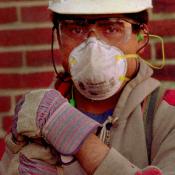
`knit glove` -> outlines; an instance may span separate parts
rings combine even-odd
[[[23,96],[17,103],[15,109],[15,113],[14,113],[12,125],[11,129],[12,137],[13,142],[17,143],[19,145],[24,145],[26,141],[24,137],[24,136],[17,134],[17,126],[18,114],[22,107],[22,103],[23,104],[25,99],[24,98]]]
[[[32,175],[41,175],[45,174],[50,175],[56,175],[57,173],[57,158],[52,154],[50,149],[49,147],[45,147],[39,144],[31,143],[22,146],[13,142],[11,133],[6,136],[5,142],[6,140],[6,149],[1,160],[1,166],[2,164],[1,170],[3,175],[27,175],[25,174]]]
[[[42,137],[47,143],[51,145],[60,153],[64,155],[72,155],[76,153],[82,143],[90,133],[94,132],[94,131],[99,125],[98,123],[91,119],[86,116],[75,108],[71,106],[68,102],[58,91],[51,89],[45,89],[41,90],[35,90],[25,95],[25,99],[23,104],[22,104],[21,108],[18,112],[17,127],[17,134],[31,138],[37,139]]]

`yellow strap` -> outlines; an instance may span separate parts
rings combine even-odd
[[[130,79],[128,77],[124,76],[120,76],[119,79],[119,81],[123,81],[121,82],[125,81],[129,81]]]
[[[132,58],[137,59],[142,59],[146,64],[155,69],[162,69],[165,65],[166,61],[165,57],[165,53],[164,42],[162,37],[155,35],[151,35],[151,34],[148,36],[153,37],[159,39],[161,41],[162,55],[162,62],[160,66],[156,65],[154,65],[140,57],[138,54],[132,54],[120,55],[116,55],[115,58],[117,61],[123,59],[134,59]]]
[[[166,64],[165,53],[164,42],[163,38],[157,35],[155,35],[149,34],[150,37],[156,38],[160,40],[161,41],[162,55],[162,62],[160,66],[154,65],[153,65],[150,63],[144,60],[149,66],[155,69],[162,69],[165,65]]]
[[[125,58],[128,59],[134,59],[132,58],[136,59],[140,56],[136,54],[128,54],[126,55],[116,55],[115,58],[116,60],[120,60]]]
[[[73,65],[77,64],[77,62],[75,58],[73,57],[71,57],[69,63],[69,64]]]

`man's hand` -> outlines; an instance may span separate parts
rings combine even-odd
[[[90,133],[94,132],[99,125],[97,122],[91,119],[70,105],[66,99],[57,91],[53,89],[44,89],[32,91],[25,95],[25,99],[19,111],[16,112],[18,117],[16,130],[18,135],[24,136],[29,138],[38,139],[42,137],[46,142],[54,147],[57,151],[63,155],[73,155],[78,151],[80,146],[86,138]]]

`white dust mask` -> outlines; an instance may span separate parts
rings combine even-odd
[[[125,58],[121,59],[117,59],[117,56],[124,56],[124,53],[119,49],[113,46],[108,45],[105,43],[99,40],[94,37],[90,37],[85,41],[75,48],[74,48],[69,57],[69,61],[70,73],[75,86],[80,93],[87,98],[93,100],[103,100],[108,98],[114,95],[120,88],[122,84],[127,71],[127,61]]]

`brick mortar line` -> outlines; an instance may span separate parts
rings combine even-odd
[[[47,50],[51,50],[51,42],[50,44],[44,45],[41,44],[33,46],[34,45],[26,46],[22,45],[18,46],[14,46],[0,47],[0,52],[7,52],[22,51],[20,52],[25,51],[38,51],[43,50],[41,51]],[[57,41],[55,41],[54,45],[54,49],[59,49],[59,47],[57,43]]]
[[[169,84],[167,83],[172,83],[173,82],[173,83],[175,87],[174,81],[163,81],[162,82]]]
[[[175,66],[175,58],[170,58],[173,60],[170,60],[166,58],[166,62],[165,66],[171,65]],[[159,64],[163,61],[160,60],[160,57],[158,60],[158,58],[154,60],[157,60],[155,62]]]
[[[157,59],[149,61],[148,62],[154,65],[159,65],[163,62],[160,60],[155,60]],[[170,63],[169,61],[169,64],[167,60],[165,66],[166,67],[167,66],[171,66],[169,65],[174,66],[175,66],[175,61],[174,59],[174,64]],[[153,69],[154,71],[154,68]],[[162,69],[162,71],[163,71],[163,70]]]
[[[162,36],[162,38],[163,38],[165,43],[168,42],[175,42],[175,36],[170,37],[166,37]]]
[[[13,112],[8,112],[0,113],[0,139],[5,139],[5,137],[7,133],[4,129],[2,123],[3,123],[3,119],[7,116],[12,116],[14,114],[14,110]]]
[[[4,117],[1,117],[2,116],[8,116],[13,115],[14,111],[9,111],[11,112],[0,112],[0,119],[1,118],[2,119]],[[0,123],[1,123],[1,122],[0,121]]]
[[[4,90],[0,89],[0,90],[0,96],[2,96],[1,94],[3,94],[3,96],[13,96],[18,96],[32,90],[35,90],[32,88],[22,89],[16,88],[18,89],[12,89]],[[7,113],[10,113],[8,112],[0,112],[0,115],[11,115]],[[174,81],[163,81],[166,83],[172,83],[173,82],[174,84]],[[34,89],[38,89],[40,88],[36,88]]]
[[[23,90],[25,89],[21,89],[17,88],[19,89],[12,89],[4,90],[0,89],[0,95],[1,97],[2,95],[1,94],[3,94],[3,96],[14,96],[18,96],[27,92],[28,91],[30,91],[34,89],[30,88]],[[36,89],[38,89],[37,87]]]
[[[4,139],[4,138],[6,135],[6,131],[2,128],[0,126],[0,139]],[[2,123],[3,117],[2,118],[0,122],[1,123]]]
[[[1,95],[2,97],[1,93],[2,94],[4,95],[2,96],[18,96],[27,92],[33,90],[32,88],[20,89],[18,88],[16,89],[12,88],[14,89],[10,89],[4,90],[0,89],[0,97]],[[39,89],[40,88],[35,88],[35,89]]]
[[[0,113],[0,138],[4,138],[6,133],[6,132],[3,128],[3,124],[2,126],[3,122],[4,116],[8,116],[9,114],[9,112],[4,112]]]
[[[46,44],[44,45],[41,44],[37,45],[34,46],[32,45],[23,46],[25,45],[13,46],[0,47],[0,52],[7,52],[22,51],[20,52],[25,51],[31,51],[50,50],[51,45],[50,44]],[[175,36],[165,37],[167,36],[162,36],[162,37],[164,41],[164,43],[173,42],[175,42]],[[161,42],[157,39],[152,39],[151,38],[150,43],[159,43]],[[55,45],[54,48],[57,49],[58,49],[57,41],[55,41]]]
[[[153,43],[151,41],[150,43],[150,46],[151,54],[150,56],[151,58],[150,57],[151,61],[154,57],[153,56],[153,50],[152,52],[153,47]]]
[[[46,50],[50,50],[51,46],[51,44],[47,44],[49,45],[41,45],[31,46],[33,45],[28,46],[24,46],[22,45],[18,46],[0,47],[0,52],[6,52],[7,50],[7,52],[22,51],[35,51]]]
[[[38,45],[34,45],[36,46],[30,45],[25,45],[27,46],[22,45],[16,46],[12,46],[0,47],[0,52],[10,52],[21,51],[19,52],[26,51],[38,51],[42,50],[42,51],[46,50],[50,50],[51,45],[49,44],[44,45],[40,44]],[[165,37],[167,36],[162,36],[163,39],[165,44],[169,42],[175,42],[175,36]],[[157,39],[152,39],[151,38],[150,43],[159,43],[161,42]],[[54,48],[56,49],[60,49],[57,47],[59,47],[57,43],[57,41],[55,41],[55,44]]]
[[[40,1],[33,0],[31,3],[31,1],[29,2],[13,2],[13,1],[9,3],[10,2],[6,3],[8,2],[0,2],[0,6],[1,8],[16,7],[27,7],[40,6],[44,5],[48,6],[48,1],[46,0],[44,3],[44,0]]]
[[[155,13],[157,14],[153,14],[150,19],[154,21],[159,20],[166,20],[173,19],[171,20],[175,19],[175,13]]]
[[[175,42],[175,36],[169,37],[159,35],[163,38],[164,42],[164,43],[173,42]],[[150,42],[153,43],[160,43],[160,40],[156,38],[153,39],[151,36]]]
[[[27,61],[26,58],[27,60],[26,56],[26,52],[22,52],[22,66],[25,67],[26,67],[27,63]]]
[[[21,15],[20,8],[18,7],[16,7],[17,15],[17,20],[19,24],[21,21]],[[11,27],[8,25],[6,25],[10,27],[9,28]],[[3,26],[2,27],[3,29]]]
[[[152,9],[148,9],[148,11],[149,17],[152,13]]]
[[[13,73],[16,74],[14,73],[21,74],[30,74],[35,73],[50,72],[54,72],[54,70],[52,66],[48,66],[36,67],[31,67],[23,66],[25,67],[17,68],[1,68],[0,73],[9,74]],[[155,54],[156,53],[152,52],[153,53],[151,57],[151,62],[154,62],[161,63],[161,62],[160,58],[156,58],[156,56],[154,56]],[[168,64],[175,65],[175,58],[166,58],[166,63]],[[57,70],[60,71],[62,70],[61,66],[57,66]]]
[[[152,9],[148,11],[149,15],[149,20],[153,20],[155,18],[159,18],[161,16],[163,18],[167,17],[165,18],[171,18],[171,16],[175,14],[174,12],[169,13],[167,12],[161,12],[157,13],[153,12],[153,9],[155,8]]]
[[[151,43],[151,54],[152,52],[151,56],[151,60],[154,61],[155,61],[156,52],[155,49],[155,43]]]
[[[31,23],[20,22],[16,22],[12,24],[6,24],[0,25],[0,31],[7,30],[12,30],[27,29],[33,29],[44,28],[42,29],[46,28],[49,28],[51,31],[52,23],[50,22],[43,22],[39,23],[41,22]]]
[[[2,122],[3,118],[2,120],[3,117],[1,117],[1,112],[0,115],[0,131],[2,128]],[[2,114],[3,114],[3,113],[2,112]]]
[[[15,96],[11,96],[11,107],[9,111],[9,113],[14,113],[15,107]]]
[[[11,68],[1,68],[0,70],[0,74],[16,74],[14,73],[19,74],[29,74],[36,73],[49,72],[53,72],[54,70],[52,66],[34,67],[35,68],[31,67],[29,67],[25,66],[27,67],[23,66],[25,67]],[[58,66],[58,69],[60,69],[60,66]]]

